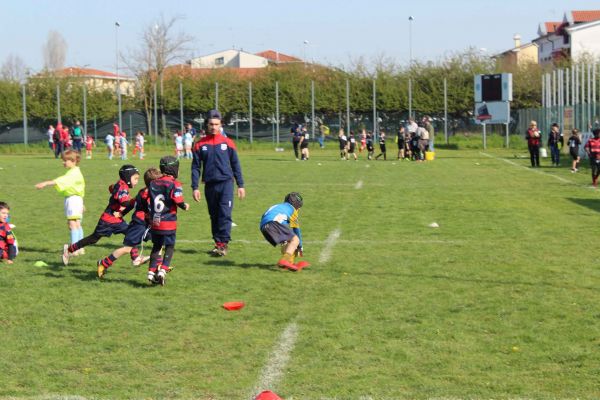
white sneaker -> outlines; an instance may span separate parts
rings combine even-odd
[[[166,280],[166,270],[162,269],[160,269],[157,275],[157,284],[158,282],[161,286],[165,286]]]
[[[68,244],[64,244],[63,248],[62,259],[63,263],[65,266],[68,265],[70,256],[68,249],[69,245]]]
[[[149,284],[153,284],[157,283],[156,278],[156,276],[154,272],[150,271],[148,271],[147,279],[149,283]]]
[[[151,257],[147,256],[143,256],[141,255],[132,261],[132,265],[135,266],[139,266],[149,261]]]

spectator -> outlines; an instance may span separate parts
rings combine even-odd
[[[424,123],[424,126],[428,133],[428,151],[433,152],[434,150],[434,136],[435,132],[431,117],[427,116],[426,115],[423,119]]]
[[[560,162],[560,152],[564,145],[564,138],[563,134],[560,130],[558,123],[553,123],[548,138],[548,146],[550,150],[551,154],[552,162],[553,166],[559,167]]]
[[[406,128],[408,132],[411,136],[417,132],[418,126],[418,125],[412,117],[409,117],[407,126]]]
[[[191,123],[188,123],[186,124],[185,133],[189,133],[192,137],[193,138],[197,135],[197,131],[193,127]]]
[[[83,143],[84,132],[79,120],[75,120],[75,124],[72,128],[71,132],[71,136],[73,141],[73,149],[78,152],[81,153],[81,151]]]
[[[301,137],[300,125],[296,124],[291,128],[292,140],[292,141],[295,157],[298,162],[299,159],[299,145]]]
[[[429,133],[425,127],[423,122],[418,124],[417,134],[418,138],[418,145],[420,158],[420,162],[425,160],[425,154],[428,150],[429,142]]]
[[[537,127],[537,121],[532,120],[526,134],[526,138],[528,143],[528,149],[530,154],[531,168],[540,167],[539,156],[541,139],[541,135],[539,130]]]
[[[63,133],[63,128],[62,123],[58,122],[56,126],[56,128],[53,134],[53,139],[55,155],[55,159],[56,158],[63,155],[62,154],[64,150]]]

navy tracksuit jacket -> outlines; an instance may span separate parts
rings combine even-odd
[[[232,219],[231,218],[234,194],[233,187],[233,181],[234,177],[239,188],[243,188],[244,184],[239,160],[235,144],[232,140],[220,134],[215,135],[209,134],[196,143],[193,150],[192,173],[192,190],[198,190],[200,178],[205,185],[205,195],[211,220],[212,235],[214,242],[229,243]]]

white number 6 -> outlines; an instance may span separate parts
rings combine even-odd
[[[165,205],[164,201],[165,197],[163,194],[159,194],[159,195],[155,197],[154,202],[154,210],[156,213],[160,213],[165,209]]]

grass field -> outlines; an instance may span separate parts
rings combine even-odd
[[[8,201],[22,251],[14,265],[0,264],[0,398],[65,398],[69,396],[103,399],[251,399],[258,391],[271,389],[286,399],[320,399],[529,398],[600,398],[600,278],[598,238],[599,192],[589,188],[588,170],[571,175],[564,159],[564,168],[531,170],[517,151],[441,150],[431,163],[340,161],[332,145],[329,150],[314,149],[310,162],[295,162],[289,152],[278,153],[265,149],[241,151],[248,198],[235,204],[233,238],[227,258],[214,259],[205,253],[212,247],[206,203],[193,203],[190,212],[181,212],[174,263],[166,287],[146,287],[145,268],[134,268],[127,259],[119,259],[102,282],[96,279],[95,262],[121,244],[122,236],[103,240],[65,268],[60,261],[60,248],[69,239],[62,211],[62,200],[51,187],[37,192],[34,183],[63,174],[62,165],[45,154],[0,156],[0,200]],[[257,227],[262,212],[292,191],[301,191],[305,202],[301,215],[306,257],[313,267],[295,274],[274,267],[279,253],[265,242]],[[107,186],[115,181],[121,162],[96,159],[81,162],[87,186],[84,232],[91,233],[108,197]],[[181,178],[187,200],[191,200],[189,161],[182,161]],[[235,313],[221,309],[222,302],[244,300],[247,307]],[[137,165],[141,170],[158,163],[160,153],[155,152]],[[50,267],[34,267],[36,260],[44,260]]]

